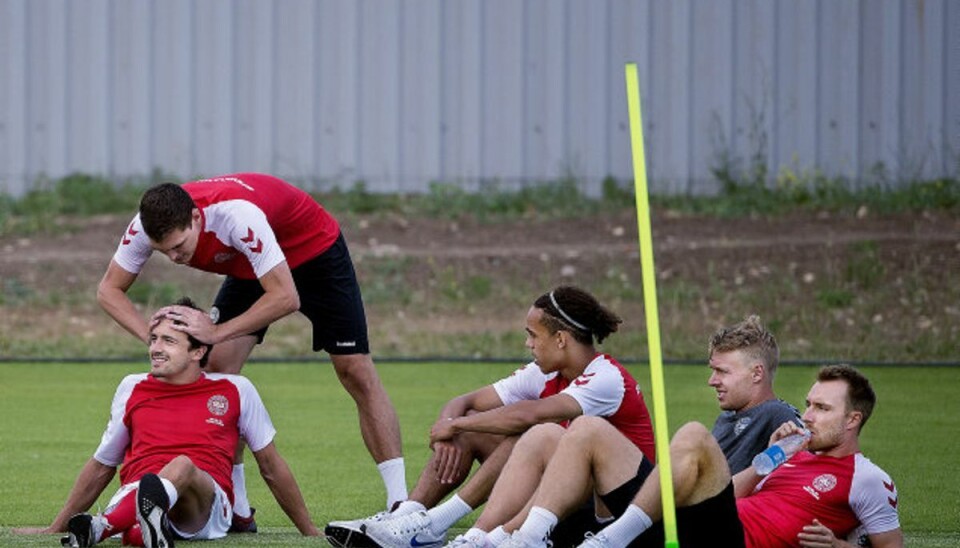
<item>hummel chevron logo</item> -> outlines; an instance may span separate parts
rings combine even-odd
[[[123,235],[122,241],[122,245],[126,245],[130,244],[132,240],[128,236],[132,237],[138,234],[140,232],[133,229],[133,223],[131,223],[128,228],[127,233]]]
[[[582,386],[590,382],[591,378],[596,374],[594,373],[590,373],[588,374],[584,374],[574,380],[574,384],[578,386]]]
[[[886,490],[895,495],[896,491],[895,485],[892,481],[890,482],[883,481],[883,485]],[[888,496],[888,502],[892,508],[897,508],[898,504],[898,497],[894,496]]]
[[[255,245],[250,246],[251,252],[256,253],[260,253],[262,250],[262,241],[258,238],[256,238],[254,233],[251,228],[248,227],[248,232],[246,238],[241,238],[241,242],[248,244],[252,242],[256,239]]]

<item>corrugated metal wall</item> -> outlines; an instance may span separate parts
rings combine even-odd
[[[474,187],[483,182],[513,183],[574,176],[594,186],[606,175],[631,179],[623,65],[637,62],[641,81],[649,171],[654,191],[713,191],[718,184],[711,174],[723,158],[740,159],[744,168],[757,156],[775,174],[782,168],[820,171],[860,181],[884,172],[891,179],[957,175],[960,170],[960,2],[949,0],[457,0],[155,0],[0,0],[0,191],[19,194],[39,177],[55,178],[76,171],[122,179],[158,170],[183,178],[242,170],[270,171],[318,189],[363,180],[374,190],[415,191],[438,179]]]

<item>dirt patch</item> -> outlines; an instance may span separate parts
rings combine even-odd
[[[719,219],[657,211],[653,220],[660,320],[666,357],[701,357],[706,337],[718,326],[738,320],[747,313],[759,313],[778,333],[785,359],[821,359],[930,361],[955,359],[960,335],[960,290],[954,278],[960,269],[960,219],[937,213],[895,216],[799,214],[779,219]],[[419,219],[396,216],[344,217],[344,230],[356,262],[367,305],[372,339],[377,356],[435,356],[512,357],[525,355],[520,328],[524,312],[533,298],[556,283],[576,283],[592,290],[626,319],[623,332],[610,340],[609,351],[636,358],[646,354],[636,219],[630,210],[617,214],[574,219],[520,219],[497,223],[472,220]],[[55,235],[0,238],[0,357],[82,357],[136,355],[142,350],[101,312],[95,302],[95,287],[129,218],[124,215],[67,220]],[[196,272],[154,257],[140,279],[144,312],[168,296],[184,292],[209,303],[219,282],[218,276]],[[305,356],[306,321],[296,318],[279,322],[259,352],[264,356]]]

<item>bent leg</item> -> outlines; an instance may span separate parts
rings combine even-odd
[[[497,526],[505,523],[524,509],[535,493],[545,469],[566,429],[553,423],[534,426],[524,433],[517,442],[494,486],[489,496],[489,500],[474,527],[486,531],[490,531]]]
[[[181,455],[173,459],[160,471],[159,476],[170,481],[177,490],[177,500],[168,513],[170,520],[180,530],[186,533],[193,533],[203,528],[209,520],[215,493],[215,485],[211,476],[197,467],[189,457]]]
[[[691,506],[717,495],[731,482],[731,475],[725,458],[719,446],[708,429],[700,423],[688,423],[679,429],[674,436],[670,446],[672,475],[675,501],[678,507]],[[658,466],[643,485],[633,502],[655,522],[662,518],[660,475]]]
[[[605,419],[589,416],[584,416],[576,419],[561,439],[554,454],[545,471],[537,494],[532,504],[546,509],[561,518],[588,500],[593,493],[606,494],[634,478],[644,455],[636,446]]]
[[[484,485],[489,483],[491,487],[506,458],[499,456],[503,451],[507,456],[516,438],[508,438],[501,435],[465,432],[457,435],[454,442],[466,456],[461,463],[461,470],[455,475],[460,480],[453,483],[442,483],[439,479],[439,472],[437,468],[436,454],[433,454],[421,474],[408,499],[422,503],[426,508],[434,507],[449,494],[463,484],[475,461],[482,464],[461,492],[461,496],[469,505],[481,504],[489,493],[489,488],[484,493]]]

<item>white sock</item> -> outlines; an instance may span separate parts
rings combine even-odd
[[[538,542],[546,538],[559,521],[556,515],[542,507],[535,506],[531,508],[528,516],[519,530],[520,534],[529,541]]]
[[[510,533],[507,533],[503,526],[498,526],[493,530],[486,534],[487,543],[495,547],[499,546],[503,542],[510,538]]]
[[[232,473],[232,477],[234,497],[233,513],[242,518],[250,517],[252,512],[248,501],[245,482],[244,463],[233,464]]]
[[[392,459],[376,464],[381,475],[387,491],[387,510],[389,511],[396,502],[407,500],[408,494],[405,477],[405,468],[403,456]]]
[[[428,510],[423,504],[417,501],[411,500],[405,500],[399,504],[397,508],[391,513],[391,516],[397,517],[416,512]]]
[[[166,478],[160,477],[160,480],[164,487],[166,492],[169,499],[169,507],[166,509],[168,510],[173,507],[176,503],[178,499],[178,493],[176,488],[172,482]]]
[[[652,525],[652,520],[642,509],[631,503],[622,516],[616,520],[602,531],[610,543],[614,547],[625,547],[637,537]]]
[[[439,505],[427,511],[427,514],[431,521],[430,528],[433,533],[438,536],[454,525],[459,520],[474,510],[464,501],[456,493],[453,497]]]
[[[472,542],[481,544],[482,545],[488,545],[487,536],[487,532],[475,527],[471,527],[463,536],[464,538]]]

